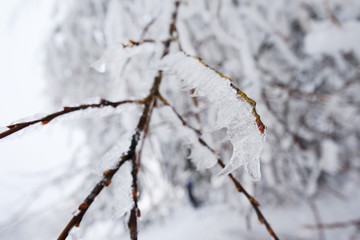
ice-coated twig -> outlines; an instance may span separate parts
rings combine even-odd
[[[210,67],[199,58],[191,56],[183,52],[179,52],[168,56],[163,61],[164,69],[181,79],[184,89],[194,89],[194,95],[204,96],[213,104],[217,111],[215,123],[211,127],[212,130],[226,128],[227,130],[225,139],[230,140],[233,147],[233,151],[230,160],[218,175],[226,175],[243,165],[253,180],[257,181],[261,179],[260,162],[260,156],[266,136],[266,129],[255,109],[256,102],[250,98],[243,92],[233,84],[230,78]]]
[[[140,210],[138,207],[138,179],[137,175],[139,170],[138,159],[136,149],[141,139],[141,134],[143,134],[143,142],[147,131],[152,111],[155,106],[155,103],[158,98],[159,92],[159,88],[162,78],[162,72],[160,69],[154,80],[152,87],[148,96],[140,101],[144,105],[144,109],[137,125],[135,132],[132,137],[131,143],[128,152],[122,155],[121,159],[118,163],[115,168],[104,171],[103,175],[104,175],[103,179],[96,185],[91,193],[79,207],[80,212],[72,218],[59,237],[58,240],[65,240],[72,228],[79,225],[83,217],[90,205],[98,194],[101,192],[104,187],[109,185],[113,176],[126,161],[131,160],[132,166],[131,174],[132,176],[132,190],[133,206],[131,210],[128,225],[130,233],[130,238],[133,240],[137,240],[138,238],[137,218],[141,216]],[[168,44],[164,44],[164,53],[162,57],[167,55],[170,47],[170,43],[174,41],[172,37],[173,32],[177,30],[175,26],[177,13],[180,2],[175,2],[175,10],[172,16],[172,21],[169,28],[170,36],[168,40],[167,39]],[[134,41],[130,41],[131,44],[136,45]]]
[[[74,226],[79,227],[82,219],[85,214],[95,199],[105,187],[109,186],[111,183],[112,178],[114,175],[127,160],[129,160],[130,155],[128,154],[122,156],[117,164],[114,168],[105,171],[104,170],[102,179],[97,183],[91,192],[86,198],[79,206],[78,208],[79,212],[72,218],[64,229],[61,233],[58,238],[58,240],[65,240],[67,237],[70,231]]]
[[[143,112],[138,122],[135,132],[132,137],[131,143],[128,151],[121,156],[119,161],[115,167],[111,169],[105,170],[103,173],[103,177],[96,185],[88,196],[84,201],[78,208],[80,212],[79,212],[73,217],[59,236],[57,240],[65,240],[69,233],[71,229],[75,226],[79,226],[81,221],[87,210],[90,206],[94,200],[100,193],[104,187],[110,185],[111,180],[114,175],[126,161],[130,160],[132,164],[132,169],[131,173],[132,177],[132,192],[134,205],[132,207],[128,225],[130,232],[131,239],[133,240],[137,239],[137,218],[140,214],[140,210],[138,208],[137,200],[138,190],[137,179],[138,167],[136,159],[136,148],[138,144],[141,139],[141,135],[143,132],[147,124],[153,107],[155,102],[162,76],[161,70],[159,71],[157,76],[155,77],[153,85],[148,96],[143,100],[144,108]]]
[[[131,173],[133,182],[132,183],[132,192],[133,200],[134,204],[131,210],[130,217],[128,223],[128,227],[130,232],[130,236],[132,240],[137,240],[138,235],[137,226],[137,218],[141,216],[141,213],[137,203],[138,201],[138,192],[137,175],[139,170],[138,167],[138,163],[136,155],[136,145],[134,149],[134,154],[131,159],[132,163],[132,171]],[[154,82],[146,101],[145,108],[138,125],[137,131],[141,130],[146,136],[152,111],[159,94],[159,88],[162,77],[162,72],[160,69],[157,76],[155,77]],[[170,24],[169,31],[169,36],[168,40],[164,41],[164,48],[162,57],[166,56],[169,52],[171,42],[179,40],[171,37],[176,30],[176,25],[177,15],[180,3],[181,2],[175,1],[175,9],[172,15],[172,20]],[[141,154],[141,148],[140,151]]]
[[[157,41],[152,39],[143,39],[139,41],[129,40],[128,39],[129,44],[121,43],[121,45],[124,49],[127,48],[131,48],[139,46],[145,43],[160,43],[164,44],[165,48],[164,52],[167,52],[164,56],[168,54],[169,51],[165,49],[169,48],[171,42],[175,42],[178,41],[178,37],[170,37],[166,39],[161,41]]]
[[[258,201],[248,193],[245,189],[235,177],[230,173],[228,176],[231,180],[235,186],[237,191],[243,193],[250,203],[252,207],[255,211],[257,215],[258,219],[260,223],[265,225],[266,228],[269,233],[275,240],[279,240],[278,236],[276,234],[262,213],[259,207],[260,205]],[[158,94],[159,98],[159,99],[164,105],[169,106],[181,122],[183,126],[187,127],[194,131],[198,137],[198,139],[199,143],[205,147],[213,153],[217,159],[217,163],[220,167],[224,169],[225,168],[225,164],[224,163],[217,152],[206,143],[201,137],[201,131],[196,129],[189,124],[184,119],[168,101],[160,94]]]
[[[127,44],[121,43],[123,44],[121,44],[123,48],[127,48],[129,47],[131,48],[135,46],[138,46],[145,43],[153,43],[156,41],[152,39],[143,39],[139,41],[137,41],[129,40],[129,43]]]
[[[114,108],[118,107],[120,105],[128,103],[138,103],[140,104],[144,102],[144,99],[138,100],[126,100],[115,102],[113,102],[103,99],[102,98],[98,104],[84,104],[79,106],[71,107],[64,107],[62,111],[60,111],[50,114],[46,116],[32,121],[16,123],[11,125],[7,126],[8,130],[5,131],[0,133],[0,139],[4,138],[14,133],[37,123],[41,123],[44,125],[48,123],[54,119],[60,116],[65,115],[69,113],[87,109],[90,108],[102,108],[108,106],[110,106]]]
[[[236,90],[237,94],[246,102],[252,107],[252,113],[255,118],[256,123],[258,128],[262,135],[263,134],[264,134],[266,127],[262,121],[256,110],[256,102],[248,96],[236,86],[231,82],[230,83],[230,87]],[[225,75],[206,64],[202,59],[198,57],[195,57],[188,55],[187,56],[195,58],[203,65],[213,71],[222,78],[230,81],[232,80],[230,77],[226,76]]]
[[[140,164],[140,154],[143,146],[138,147],[140,143],[143,144],[148,131],[152,111],[156,106],[156,102],[158,99],[164,104],[170,106],[173,111],[180,120],[182,124],[196,133],[199,143],[209,150],[216,157],[218,165],[224,169],[226,166],[215,150],[210,147],[201,137],[201,131],[194,128],[186,122],[182,116],[177,112],[175,108],[168,103],[165,98],[160,95],[159,88],[162,78],[162,71],[159,70],[147,97],[140,100],[126,100],[118,102],[111,102],[103,99],[97,104],[82,105],[75,107],[66,107],[61,111],[51,114],[39,119],[31,121],[18,123],[8,126],[9,130],[0,133],[0,139],[12,134],[22,129],[37,123],[46,124],[59,116],[69,113],[90,108],[101,108],[107,106],[116,107],[122,104],[129,103],[138,103],[144,106],[142,114],[139,120],[131,141],[128,151],[123,153],[119,158],[117,163],[114,167],[104,171],[101,180],[95,185],[90,193],[78,207],[78,212],[72,218],[60,234],[57,240],[65,240],[74,226],[78,227],[87,211],[96,198],[104,188],[110,185],[113,177],[123,165],[126,161],[131,161],[132,167],[131,171],[132,181],[132,192],[133,204],[128,222],[128,226],[131,240],[137,240],[138,236],[138,229],[137,222],[140,215],[140,210],[138,206],[138,175]],[[249,201],[256,213],[260,222],[264,224],[271,236],[275,239],[279,239],[265,218],[260,210],[258,201],[250,195],[230,172],[228,175],[234,184],[238,192],[242,192]],[[169,54],[171,42],[178,42],[180,51],[179,34],[176,27],[177,16],[180,2],[176,1],[174,10],[169,28],[169,38],[163,41],[164,47],[162,57]],[[255,101],[249,98],[234,85],[230,82],[230,87],[234,89],[239,96],[253,108],[251,113],[255,118],[258,129],[262,135],[265,129],[255,109]],[[128,45],[123,44],[124,48],[136,46],[146,43],[154,42],[154,40],[148,39],[137,41],[130,40]],[[221,77],[229,80],[229,78],[212,69]],[[204,65],[209,68],[201,59],[197,59]],[[136,151],[140,148],[139,152]]]

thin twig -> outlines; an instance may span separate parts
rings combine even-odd
[[[146,26],[144,27],[140,36],[140,39],[143,39],[146,34],[151,26],[154,24],[157,19],[157,17],[153,17],[155,18],[152,18],[150,22],[146,24]]]
[[[326,11],[329,16],[330,20],[336,25],[339,27],[342,27],[342,24],[341,23],[332,10],[330,6],[329,1],[325,0],[324,3],[325,7],[324,5]]]
[[[316,100],[325,101],[327,101],[329,97],[324,94],[320,93],[309,93],[298,90],[300,89],[296,89],[289,87],[289,86],[278,81],[274,80],[273,82],[270,82],[271,85],[285,90],[291,95],[293,95],[297,97],[303,97],[312,98],[316,98]]]
[[[228,174],[228,176],[231,180],[235,186],[238,192],[242,192],[246,197],[255,211],[257,215],[258,219],[260,223],[265,225],[267,230],[272,237],[276,240],[280,240],[264,216],[259,208],[260,205],[257,200],[248,193],[240,183],[232,174]],[[165,105],[169,106],[182,123],[182,125],[187,127],[194,131],[197,134],[199,143],[201,144],[209,150],[215,155],[217,159],[217,164],[222,168],[226,167],[225,166],[225,165],[221,158],[220,158],[218,153],[207,144],[201,137],[201,132],[198,130],[194,128],[186,122],[182,116],[178,113],[174,107],[170,105],[166,99],[161,95],[159,93],[159,100]]]
[[[312,225],[308,224],[307,225],[303,225],[304,228],[311,229],[328,229],[343,228],[353,226],[360,227],[360,219],[357,219],[355,220],[346,221],[342,222],[326,223]]]
[[[129,40],[129,43],[127,44],[121,43],[123,44],[121,44],[123,48],[129,48],[127,47],[131,48],[135,46],[138,46],[145,43],[155,43],[155,40],[151,39],[142,39],[144,40],[137,41]]]
[[[164,50],[162,56],[162,58],[168,54],[170,50],[170,45],[172,41],[177,40],[178,40],[178,36],[176,37],[174,37],[174,33],[176,32],[177,33],[176,23],[177,19],[178,11],[180,4],[179,0],[178,2],[177,0],[175,3],[175,9],[173,13],[172,14],[172,20],[170,24],[169,31],[169,38],[163,42],[164,44]]]
[[[44,125],[48,123],[54,119],[60,116],[65,115],[69,113],[87,109],[90,108],[102,108],[108,106],[114,107],[115,108],[120,105],[127,103],[143,103],[144,100],[126,100],[117,102],[113,102],[103,99],[102,98],[98,104],[84,104],[79,106],[73,107],[64,107],[62,111],[59,111],[48,115],[42,118],[31,121],[25,122],[16,123],[12,125],[6,126],[10,129],[1,133],[0,134],[0,139],[4,138],[14,133],[37,123],[41,123]]]
[[[132,163],[132,192],[134,205],[133,205],[128,223],[128,227],[130,231],[130,236],[132,240],[137,240],[138,235],[137,228],[137,219],[140,215],[140,211],[137,204],[138,198],[138,189],[137,180],[138,166],[137,159],[135,155],[135,148],[134,150],[134,155],[131,159]],[[142,116],[143,120],[143,124],[136,129],[143,131],[147,128],[151,113],[159,94],[159,87],[162,77],[162,70],[158,70],[158,75],[155,79],[147,102]],[[162,58],[168,54],[170,50],[170,44],[174,41],[172,35],[176,30],[175,23],[176,25],[177,14],[180,2],[176,1],[175,4],[175,9],[172,15],[172,20],[170,24],[169,31],[169,39],[165,41],[163,53]]]
[[[69,233],[71,229],[75,226],[79,226],[81,221],[87,210],[90,206],[94,200],[100,193],[104,187],[110,185],[111,180],[114,175],[126,161],[131,160],[132,164],[132,172],[131,172],[133,179],[132,187],[133,195],[134,205],[132,209],[128,225],[130,230],[131,239],[133,240],[137,239],[137,216],[139,212],[137,204],[137,170],[138,172],[136,161],[136,148],[140,140],[140,137],[145,128],[147,121],[148,123],[149,114],[154,105],[154,104],[162,76],[161,71],[159,71],[158,76],[156,76],[152,87],[149,96],[142,101],[144,105],[144,109],[142,114],[137,125],[135,133],[133,134],[131,143],[129,149],[126,154],[123,154],[115,168],[104,171],[103,177],[93,189],[92,191],[84,201],[78,208],[80,212],[73,217],[57,239],[60,240],[65,240]]]
[[[132,177],[132,185],[133,207],[132,207],[128,223],[128,227],[130,232],[130,236],[132,240],[137,240],[138,235],[137,226],[137,219],[140,215],[140,211],[138,207],[138,184],[137,179],[138,169],[138,165],[136,153],[136,148],[140,140],[141,135],[148,126],[150,117],[159,93],[159,88],[162,77],[162,71],[159,70],[149,94],[142,102],[144,105],[144,109],[139,121],[135,132],[132,138],[131,144],[127,153],[128,154],[123,154],[122,159],[119,163],[116,168],[107,170],[104,173],[104,178],[95,187],[90,195],[79,207],[80,212],[72,218],[59,237],[58,240],[63,240],[67,237],[70,230],[75,226],[79,226],[81,220],[90,205],[98,194],[100,193],[104,186],[110,184],[112,176],[116,173],[122,164],[127,160],[131,160],[132,165],[132,169],[131,173]],[[162,58],[169,53],[170,47],[170,43],[173,41],[172,34],[176,30],[175,26],[177,13],[180,2],[175,2],[175,8],[169,30],[171,36],[167,39],[168,44],[165,44]],[[129,47],[138,46],[145,41],[137,42],[130,40],[130,44]],[[129,46],[123,45],[124,48]]]
[[[136,147],[140,139],[140,134],[145,130],[146,126],[149,121],[151,113],[156,101],[157,97],[158,91],[162,77],[162,71],[159,71],[157,76],[155,77],[154,82],[149,94],[148,99],[145,103],[145,107],[142,115],[137,126],[136,132],[133,136],[132,141],[129,152],[131,156],[132,168],[131,174],[132,176],[132,193],[134,205],[133,205],[128,223],[128,225],[130,232],[130,236],[132,240],[137,240],[137,219],[140,215],[140,211],[137,204],[138,200],[138,186],[137,181],[138,167],[136,153]]]
[[[61,233],[58,238],[58,240],[65,240],[67,237],[70,231],[74,226],[79,227],[81,221],[83,217],[94,200],[106,186],[110,186],[111,180],[113,176],[128,159],[129,161],[129,155],[123,155],[120,159],[115,168],[108,170],[104,171],[103,176],[103,177],[95,186],[91,192],[86,198],[79,206],[78,208],[79,212],[72,218],[64,229]]]
[[[322,222],[320,214],[318,209],[315,203],[312,199],[308,198],[308,203],[312,211],[316,225],[322,225]],[[318,239],[321,240],[325,240],[325,233],[323,228],[318,228]]]

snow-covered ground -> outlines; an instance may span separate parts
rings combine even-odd
[[[260,224],[256,218],[256,214],[252,211],[250,229],[248,227],[246,218],[240,214],[236,208],[231,208],[227,205],[220,203],[213,203],[202,207],[198,209],[194,209],[188,204],[183,203],[176,207],[170,215],[155,223],[149,225],[144,229],[140,229],[139,238],[145,240],[159,239],[160,240],[170,239],[174,240],[187,239],[231,240],[240,239],[256,240],[271,239],[264,226]],[[319,239],[319,235],[318,230],[307,229],[305,225],[311,225],[315,224],[313,213],[308,204],[304,202],[294,206],[284,206],[280,205],[272,208],[266,207],[262,208],[262,210],[281,240],[308,240]],[[341,200],[329,195],[325,195],[315,202],[318,207],[321,219],[324,219],[323,223],[333,223],[346,222],[359,219],[360,210],[359,208],[360,194],[354,192],[354,195],[349,195],[346,200]],[[337,240],[360,239],[360,234],[354,225],[343,227],[324,230],[326,240]]]

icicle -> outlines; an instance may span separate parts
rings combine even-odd
[[[223,128],[227,129],[226,139],[230,140],[233,146],[233,153],[229,162],[218,175],[224,175],[230,173],[243,164],[253,180],[259,180],[261,177],[259,160],[265,139],[265,133],[266,129],[255,109],[256,102],[249,98],[231,83],[231,79],[216,71],[197,58],[185,55],[184,53],[177,53],[166,57],[163,61],[165,68],[176,75],[183,80],[184,87],[190,89],[194,88],[197,95],[207,97],[217,109],[217,118],[212,130],[215,130]]]

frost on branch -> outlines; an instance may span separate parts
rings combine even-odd
[[[261,178],[260,165],[259,161],[265,138],[265,127],[255,109],[255,102],[247,96],[232,84],[229,78],[214,70],[209,67],[199,59],[180,53],[171,55],[167,56],[164,60],[164,65],[172,73],[178,76],[182,81],[184,88],[189,90],[194,89],[194,95],[207,97],[217,110],[216,120],[211,129],[213,131],[223,128],[227,129],[225,140],[230,140],[233,146],[233,153],[231,158],[225,167],[218,175],[224,175],[230,173],[243,164],[253,180],[258,180]]]

